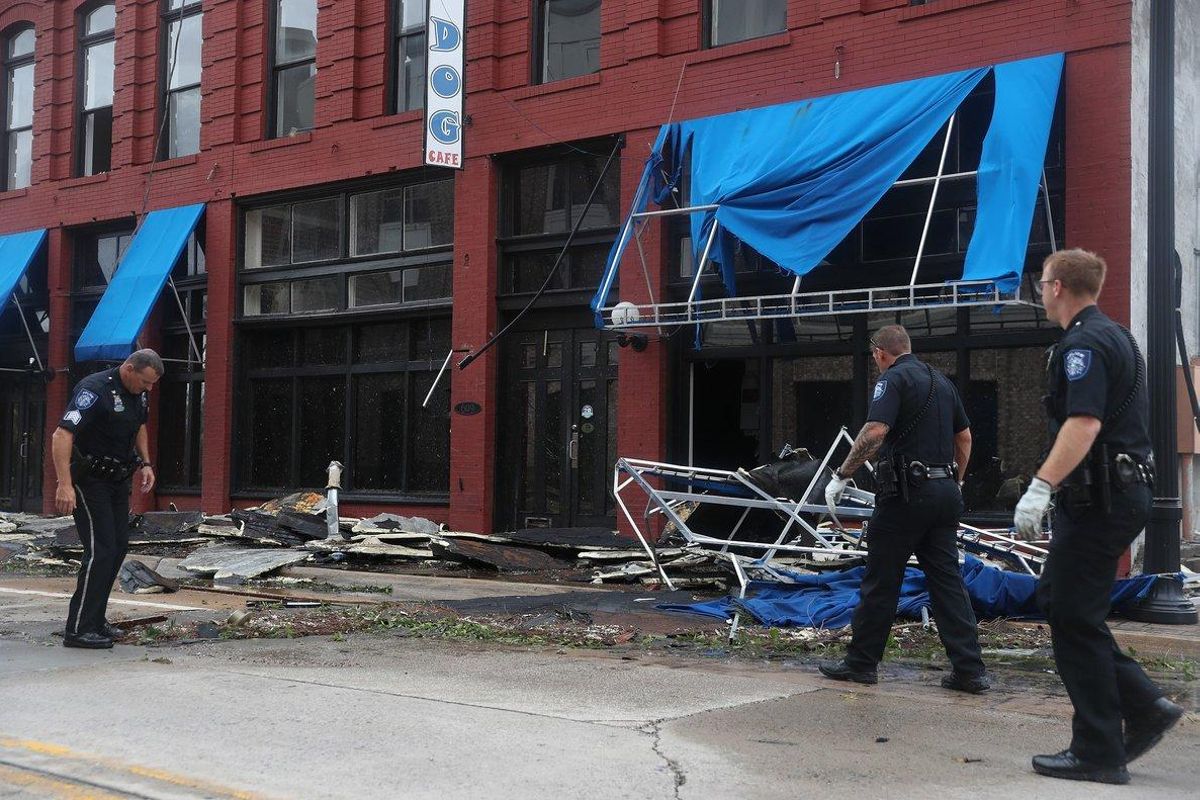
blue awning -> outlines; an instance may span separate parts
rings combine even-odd
[[[38,253],[46,239],[46,231],[41,229],[11,234],[0,235],[0,314],[7,308],[9,301],[22,277]]]
[[[137,338],[168,278],[204,210],[203,203],[149,212],[139,229],[75,347],[75,359],[79,361],[124,359],[134,350]]]
[[[843,240],[906,170],[967,96],[989,73],[994,73],[997,95],[978,173],[976,234],[967,253],[964,280],[993,280],[1011,292],[1021,272],[1064,59],[1062,53],[1042,57],[666,125],[660,131],[636,194],[631,214],[644,211],[650,199],[663,203],[691,160],[691,205],[716,208],[690,214],[692,243],[697,263],[714,225],[719,224],[711,259],[720,265],[729,296],[735,295],[733,255],[735,241],[743,241],[781,268],[802,277],[812,270]],[[614,245],[592,308],[598,313],[607,304],[621,256],[630,239],[627,225]]]

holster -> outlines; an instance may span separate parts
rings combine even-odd
[[[903,502],[908,503],[909,496],[908,463],[902,454],[897,453],[887,458],[881,459],[876,463],[874,475],[877,487],[877,495],[882,499],[897,497]]]
[[[73,480],[90,479],[115,482],[123,481],[131,476],[140,463],[140,459],[126,460],[105,456],[96,456],[76,451],[71,466]]]

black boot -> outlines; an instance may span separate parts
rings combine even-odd
[[[1127,762],[1131,762],[1144,754],[1160,742],[1163,737],[1185,713],[1183,708],[1163,696],[1152,704],[1144,713],[1126,722],[1124,740]]]
[[[1057,778],[1122,785],[1130,782],[1130,776],[1124,765],[1110,766],[1082,761],[1068,749],[1055,754],[1034,756],[1032,760],[1033,770],[1039,774]]]
[[[65,647],[81,648],[86,649],[110,649],[114,646],[112,639],[99,633],[89,632],[74,634],[68,632],[64,634],[63,643]]]
[[[126,631],[113,625],[105,618],[101,631],[102,635],[115,641],[125,637]]]
[[[945,676],[941,680],[941,685],[944,689],[959,691],[972,694],[980,694],[990,690],[990,683],[985,674],[970,676],[955,672]]]
[[[825,661],[818,665],[819,671],[825,676],[835,680],[850,681],[866,684],[876,684],[878,679],[876,670],[862,670],[856,669],[849,665],[844,661]]]

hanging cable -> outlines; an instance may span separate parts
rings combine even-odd
[[[1194,425],[1200,430],[1200,405],[1198,401],[1193,379],[1190,361],[1186,346],[1181,308],[1182,290],[1182,262],[1177,250],[1174,255],[1175,273],[1175,302],[1176,336],[1177,346],[1183,368],[1183,375],[1191,407]]]
[[[464,369],[493,346],[528,313],[552,283],[571,245],[595,199],[614,160],[624,145],[624,136],[618,138],[601,171],[589,195],[582,211],[576,220],[553,265],[542,284],[525,306],[507,324],[476,351],[468,355],[458,363],[458,369]]]

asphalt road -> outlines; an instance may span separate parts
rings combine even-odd
[[[746,662],[468,645],[386,636],[231,642],[152,648],[121,646],[105,653],[68,650],[54,636],[66,600],[58,596],[0,591],[0,798],[490,798],[848,798],[1193,798],[1197,797],[1200,723],[1193,712],[1158,749],[1132,766],[1133,787],[1109,787],[1046,779],[1030,772],[1029,755],[1066,746],[1069,705],[1054,682],[1016,673],[997,674],[997,690],[981,698],[949,693],[937,687],[938,672],[887,668],[876,688],[826,682],[809,664]],[[184,606],[175,596],[145,600]]]

